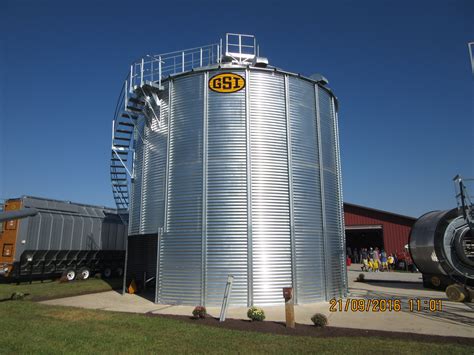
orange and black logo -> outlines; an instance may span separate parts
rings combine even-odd
[[[245,86],[245,79],[241,76],[237,74],[231,73],[222,73],[214,76],[209,80],[209,87],[212,91],[222,93],[231,93],[236,92],[242,90]]]

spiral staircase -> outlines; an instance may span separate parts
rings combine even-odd
[[[112,126],[112,137],[110,167],[110,173],[113,196],[119,216],[126,225],[129,221],[129,206],[131,199],[131,187],[135,175],[134,166],[135,149],[137,144],[141,144],[147,139],[143,135],[143,127],[153,120],[160,120],[160,93],[163,89],[162,81],[170,76],[192,70],[196,68],[219,63],[222,56],[222,40],[221,43],[158,55],[147,55],[139,61],[132,64],[122,87],[116,106]]]

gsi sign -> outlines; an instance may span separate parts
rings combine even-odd
[[[245,86],[245,79],[241,76],[237,74],[231,73],[222,73],[214,76],[209,80],[209,87],[212,91],[222,93],[231,93],[236,92],[242,90]]]

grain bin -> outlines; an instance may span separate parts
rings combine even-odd
[[[235,277],[229,304],[242,305],[283,303],[282,287],[293,287],[296,302],[300,304],[321,301],[345,295],[346,285],[341,180],[337,120],[337,100],[322,76],[305,77],[270,66],[267,59],[260,56],[254,36],[227,33],[225,42],[189,50],[145,58],[132,65],[114,119],[111,174],[114,193],[118,206],[129,219],[128,261],[125,286],[134,278],[139,284],[155,287],[155,302],[164,304],[217,305],[221,303],[228,274]]]

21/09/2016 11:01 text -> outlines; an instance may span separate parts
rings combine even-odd
[[[330,300],[329,312],[399,312],[403,311],[414,312],[442,312],[443,305],[441,299],[425,299],[411,298],[403,301],[400,299],[355,299],[351,298],[343,299],[338,299],[334,298]]]

